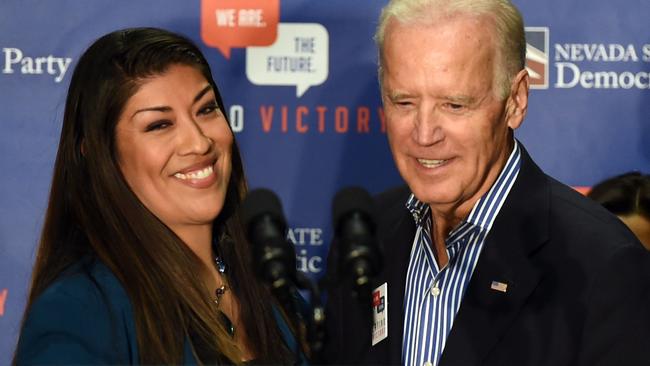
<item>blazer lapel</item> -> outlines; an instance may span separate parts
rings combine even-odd
[[[541,273],[529,263],[532,252],[548,240],[547,217],[549,206],[549,194],[545,176],[532,161],[522,146],[522,161],[519,175],[487,238],[482,253],[455,320],[440,361],[440,365],[470,364],[479,364],[498,343],[500,338],[515,318],[526,299],[534,290],[541,278]]]
[[[388,350],[389,354],[387,362],[391,364],[401,364],[403,321],[404,316],[403,311],[403,304],[406,275],[411,248],[415,233],[415,225],[412,216],[404,207],[403,212],[392,233],[386,237],[384,244],[385,249],[384,256],[386,270],[386,281],[388,284]]]

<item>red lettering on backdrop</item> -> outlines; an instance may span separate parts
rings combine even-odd
[[[307,132],[308,130],[308,125],[304,125],[303,122],[303,115],[307,115],[309,111],[307,107],[305,106],[298,106],[296,110],[296,128],[297,132],[303,134]]]
[[[288,115],[288,110],[287,106],[282,106],[281,109],[281,128],[282,132],[286,133],[288,130],[288,123],[287,118],[288,120],[287,113]]]
[[[385,117],[383,109],[384,108],[378,107],[378,115],[380,120],[381,128],[381,132],[384,133],[386,132],[386,124]]]
[[[260,114],[262,121],[262,126],[265,133],[267,133],[270,131],[272,124],[274,107],[272,106],[262,106],[264,105],[260,106]]]
[[[338,133],[346,133],[348,130],[348,111],[347,107],[340,106],[336,108],[335,113],[335,131]]]
[[[295,126],[295,133],[304,134],[311,132],[325,133],[326,127],[326,122],[334,125],[332,130],[339,134],[345,134],[355,132],[359,134],[369,134],[371,131],[370,123],[375,124],[378,119],[380,123],[378,126],[382,133],[386,133],[386,120],[384,112],[381,107],[377,107],[377,117],[371,116],[371,107],[360,105],[355,106],[356,114],[350,117],[350,107],[338,105],[334,108],[334,113],[327,114],[328,107],[321,105],[315,106],[316,118],[308,118],[314,111],[308,106],[302,105],[294,106],[282,105],[278,106],[270,105],[260,105],[259,110],[263,132],[268,133],[272,130],[275,113],[275,107],[280,108],[280,131],[285,134],[289,132],[289,125]],[[350,127],[350,123],[355,123],[355,120],[350,121],[350,118],[356,118],[356,129]],[[317,126],[311,126],[314,122]],[[314,130],[310,127],[316,127]]]
[[[4,315],[4,313],[5,305],[8,294],[8,289],[3,289],[0,293],[0,317]]]
[[[370,112],[368,108],[366,107],[358,107],[357,110],[357,132],[362,133],[369,133],[369,128]]]
[[[586,196],[589,192],[590,192],[591,188],[590,186],[573,186],[572,188],[582,194]]]
[[[325,129],[325,113],[327,109],[325,106],[318,106],[317,105],[316,110],[318,114],[318,131],[322,133]]]

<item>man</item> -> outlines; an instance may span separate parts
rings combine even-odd
[[[390,146],[396,165],[408,186],[379,195],[379,232],[385,267],[375,280],[372,307],[374,320],[369,322],[371,304],[350,298],[348,283],[332,289],[328,306],[329,338],[326,357],[333,363],[432,365],[650,365],[650,263],[646,252],[630,232],[614,217],[541,171],[513,135],[525,117],[528,103],[529,77],[525,69],[525,41],[522,17],[509,0],[392,0],[383,10],[376,36],[380,60],[379,74]],[[332,244],[330,263],[337,263],[337,243]]]

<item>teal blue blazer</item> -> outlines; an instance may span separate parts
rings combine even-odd
[[[111,271],[101,262],[88,260],[75,264],[50,286],[36,299],[28,313],[21,332],[16,353],[16,365],[53,364],[91,364],[96,365],[117,364],[122,365],[139,364],[139,357],[134,316],[129,297],[121,284]],[[276,319],[289,349],[295,349],[296,341],[283,318],[275,311]],[[184,365],[197,365],[189,346],[189,342],[185,342]],[[303,355],[300,363],[305,363]]]

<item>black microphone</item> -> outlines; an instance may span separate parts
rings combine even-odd
[[[295,284],[296,272],[296,261],[294,249],[286,238],[287,226],[280,201],[274,193],[267,189],[257,189],[248,193],[242,205],[242,215],[249,240],[252,246],[254,265],[258,276],[272,287],[270,288],[279,295],[286,295],[286,291]]]
[[[324,341],[324,312],[320,299],[320,290],[305,275],[296,271],[296,260],[293,245],[286,239],[287,227],[280,201],[274,193],[267,189],[257,189],[249,192],[242,205],[242,215],[248,238],[252,245],[254,266],[259,278],[270,286],[274,294],[288,313],[294,315],[290,320],[298,330],[302,323],[303,315],[308,315],[307,336],[312,354],[312,362],[319,363]],[[304,289],[309,289],[311,293],[312,306],[310,314],[303,314],[302,307],[297,299],[298,295],[296,285]],[[299,359],[300,342],[296,342],[296,359]]]
[[[351,280],[355,293],[359,299],[370,298],[370,279],[380,272],[382,264],[382,260],[378,247],[376,237],[376,225],[374,201],[364,189],[359,187],[350,187],[339,191],[333,200],[333,214],[335,233],[339,247],[338,275]]]

